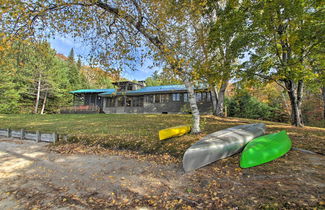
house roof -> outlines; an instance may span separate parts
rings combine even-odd
[[[113,91],[114,93],[115,89],[79,89],[81,90],[70,91],[69,93],[75,94],[82,93],[101,93]]]
[[[115,94],[120,95],[124,94],[127,95],[133,95],[150,94],[154,93],[171,92],[175,92],[182,91],[186,92],[187,90],[185,86],[186,85],[166,85],[162,86],[152,86],[146,87],[136,90],[124,92],[118,92]],[[101,93],[100,96],[108,96],[112,94],[111,92],[103,92],[105,93]]]
[[[144,87],[144,88],[132,91],[128,91],[127,94],[139,94],[148,93],[165,92],[182,91],[187,91],[185,85],[165,85],[163,86],[156,86]]]
[[[108,96],[113,94],[120,95],[124,94],[127,95],[133,95],[150,94],[155,93],[174,92],[179,92],[179,91],[183,92],[187,92],[185,85],[165,85],[161,86],[151,86],[142,88],[137,90],[122,92],[118,92],[114,89],[84,89],[72,91],[69,92],[74,94],[81,93],[99,93],[99,96]],[[201,86],[194,88],[197,90],[202,89],[206,89],[207,87],[200,85]]]

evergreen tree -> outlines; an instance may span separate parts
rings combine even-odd
[[[74,48],[71,48],[70,53],[69,51],[68,61],[71,63],[75,63],[74,56],[75,58],[74,52]]]

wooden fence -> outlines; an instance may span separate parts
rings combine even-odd
[[[22,140],[33,140],[37,142],[50,142],[54,143],[58,140],[58,136],[57,133],[42,133],[38,131],[34,132],[28,132],[23,129],[18,130],[6,129],[0,129],[0,136],[2,136],[10,138],[18,138]]]
[[[63,114],[77,114],[94,113],[98,113],[100,112],[100,108],[98,106],[94,105],[77,105],[79,106],[62,107],[61,106],[60,113]]]

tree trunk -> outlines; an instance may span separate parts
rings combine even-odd
[[[44,114],[44,112],[47,100],[48,92],[47,90],[44,97],[44,98],[42,107],[41,112],[40,114]]]
[[[217,112],[218,100],[218,91],[216,86],[213,86],[211,92],[211,96],[213,111],[213,115],[217,116]]]
[[[225,116],[224,109],[224,102],[225,92],[228,85],[228,81],[224,81],[226,82],[222,82],[221,87],[218,91],[217,85],[212,88],[211,95],[212,102],[213,108],[213,115],[220,116],[218,117],[223,117]]]
[[[216,109],[216,115],[220,117],[224,117],[225,116],[224,109],[224,104],[225,92],[228,85],[228,81],[224,81],[226,82],[223,82],[220,89],[218,93],[218,101]]]
[[[40,98],[41,86],[41,74],[39,74],[39,76],[37,88],[36,102],[35,103],[34,114],[37,114],[38,110],[39,102]]]
[[[303,81],[301,80],[299,80],[297,84],[292,80],[284,80],[285,84],[289,97],[291,105],[291,121],[292,125],[302,127],[304,126],[302,117],[301,108],[302,99],[303,85]]]
[[[323,113],[324,121],[325,119],[325,85],[322,89],[323,101],[323,109],[324,107]]]
[[[184,82],[188,92],[190,106],[192,114],[193,121],[192,124],[192,129],[191,133],[196,134],[201,132],[200,127],[200,116],[199,111],[196,100],[193,84],[187,79],[186,78]]]

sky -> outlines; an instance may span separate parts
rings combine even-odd
[[[71,49],[72,48],[74,48],[75,58],[76,60],[80,54],[81,57],[82,55],[82,62],[84,65],[88,65],[87,59],[86,58],[90,50],[90,48],[85,45],[79,40],[74,40],[73,38],[58,36],[55,37],[57,38],[53,38],[49,40],[51,47],[57,51],[57,53],[64,54],[62,55],[68,56]],[[158,67],[150,68],[150,66],[152,66],[153,61],[149,59],[148,59],[144,62],[143,66],[139,65],[136,66],[138,70],[137,71],[133,71],[126,68],[121,74],[121,76],[127,79],[132,80],[144,80],[148,77],[152,75],[153,72],[157,70],[159,71],[161,69]]]

